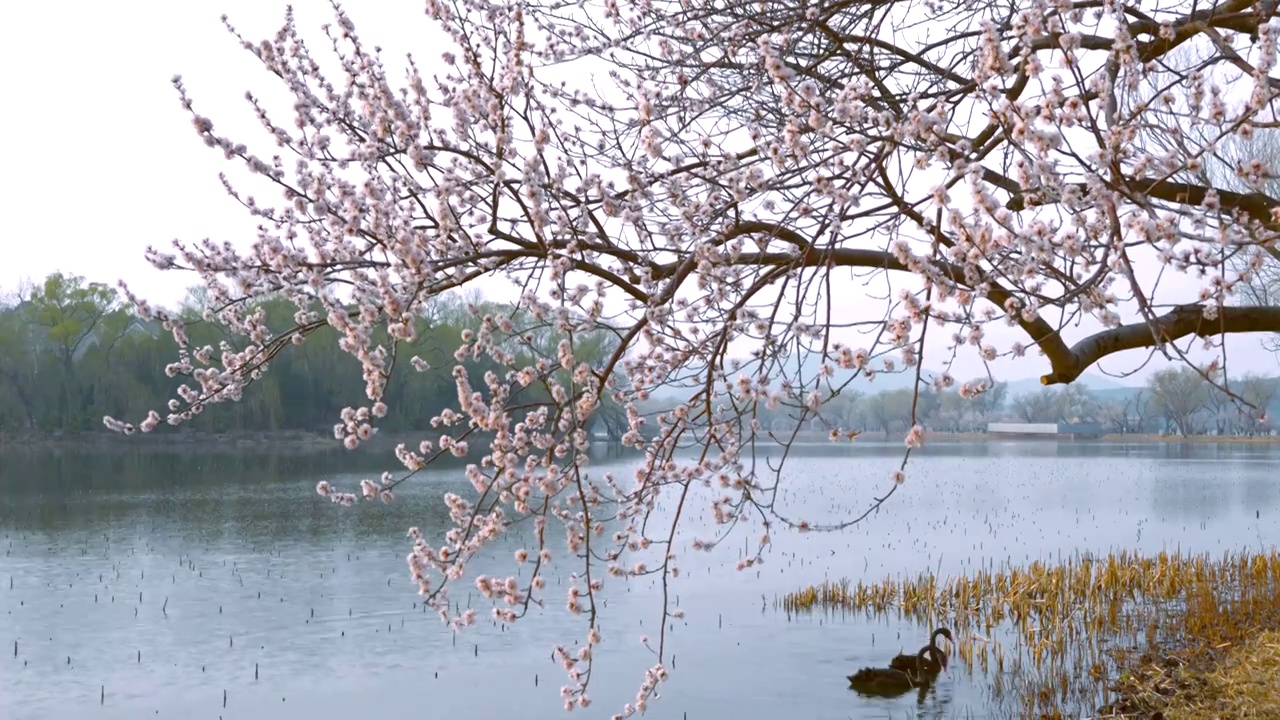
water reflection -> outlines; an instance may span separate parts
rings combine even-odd
[[[312,491],[320,478],[347,485],[393,467],[386,455],[338,453],[312,455],[64,454],[0,456],[0,614],[0,643],[17,645],[0,657],[0,716],[54,718],[206,717],[339,719],[366,713],[371,702],[384,714],[417,712],[426,697],[434,709],[491,717],[560,718],[556,697],[564,672],[548,658],[553,643],[571,643],[584,632],[559,605],[572,564],[553,564],[547,607],[510,628],[486,622],[456,638],[416,604],[405,566],[408,526],[439,536],[449,524],[442,492],[470,493],[456,467],[436,470],[399,493],[395,504],[335,508]],[[992,561],[1050,558],[1081,551],[1185,549],[1218,551],[1277,538],[1276,452],[1271,447],[1187,446],[1011,442],[930,444],[908,468],[908,482],[881,513],[840,534],[777,534],[765,566],[741,573],[732,570],[753,528],[709,554],[678,550],[682,575],[671,587],[687,619],[671,624],[673,678],[653,710],[661,717],[821,718],[986,717],[987,681],[954,664],[924,698],[866,699],[849,690],[844,676],[926,642],[928,629],[892,620],[847,616],[788,617],[773,609],[772,598],[804,584],[847,576],[862,581],[929,571],[959,573]],[[796,449],[784,471],[779,506],[786,514],[821,523],[859,512],[886,481],[901,454],[900,443],[858,443],[836,448],[821,445]],[[607,715],[631,698],[652,658],[637,641],[658,629],[660,587],[648,578],[631,583],[609,580],[592,709]],[[510,575],[512,553],[529,539],[522,525],[501,539],[471,570]],[[690,537],[710,530],[707,492],[692,506]],[[631,457],[600,457],[594,470],[626,476]],[[467,602],[468,586],[458,586],[453,597]]]

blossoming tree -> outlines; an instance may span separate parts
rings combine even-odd
[[[148,252],[156,267],[199,272],[214,304],[205,314],[239,339],[217,347],[189,345],[181,322],[130,294],[140,315],[162,319],[183,349],[168,371],[191,379],[168,405],[137,423],[144,433],[240,397],[279,355],[328,325],[363,368],[368,400],[336,417],[336,439],[352,448],[371,436],[393,398],[384,392],[394,372],[446,372],[399,351],[412,338],[415,314],[439,295],[494,277],[523,288],[521,320],[479,313],[454,357],[487,357],[501,367],[476,388],[457,370],[458,406],[432,419],[442,435],[396,451],[407,471],[349,492],[321,482],[318,492],[342,504],[381,497],[443,454],[465,457],[474,497],[447,496],[455,528],[439,543],[413,529],[409,569],[426,601],[449,623],[470,624],[476,613],[451,609],[447,588],[468,576],[467,563],[514,521],[532,515],[537,543],[512,559],[534,567],[522,576],[471,578],[504,622],[514,622],[549,592],[539,570],[557,553],[577,563],[567,609],[584,617],[585,644],[559,653],[572,683],[562,691],[567,708],[585,706],[607,578],[656,574],[664,586],[677,572],[681,517],[708,510],[725,528],[745,519],[764,528],[751,567],[779,528],[845,528],[866,515],[819,521],[789,516],[774,502],[782,476],[754,454],[785,442],[755,421],[756,408],[789,406],[800,419],[816,417],[840,391],[833,370],[918,372],[929,334],[950,337],[948,353],[974,352],[985,361],[1038,351],[1048,363],[1045,385],[1069,383],[1103,356],[1142,347],[1187,361],[1187,341],[1219,344],[1227,334],[1280,331],[1280,308],[1239,304],[1233,292],[1275,247],[1280,202],[1256,190],[1273,172],[1259,159],[1231,168],[1252,192],[1217,188],[1204,178],[1221,141],[1274,126],[1276,31],[1252,0],[1174,2],[1152,10],[1119,0],[1019,0],[997,3],[840,0],[556,3],[543,0],[428,0],[427,13],[453,41],[436,76],[410,58],[403,76],[389,70],[339,7],[325,33],[331,51],[315,55],[290,16],[274,38],[242,44],[293,98],[292,107],[271,109],[250,94],[251,108],[277,147],[265,150],[220,134],[175,77],[175,86],[201,140],[249,173],[225,187],[261,224],[252,246],[204,242]],[[586,428],[605,397],[628,409],[627,443],[642,460],[632,478],[591,473]],[[296,303],[295,327],[273,332],[252,303],[270,295]],[[665,677],[666,634],[655,640],[656,661],[624,716],[644,709]],[[603,363],[581,362],[578,338],[603,331],[617,338]],[[685,392],[669,411],[646,419],[637,406],[659,387]],[[906,456],[866,511],[880,507],[904,479]],[[645,522],[662,502],[673,510],[661,528]],[[821,368],[807,376],[793,358],[817,355]],[[560,338],[553,349],[529,340],[535,328]],[[871,282],[880,289],[856,296],[841,289]],[[1021,341],[997,342],[1004,325],[1021,333]],[[135,425],[107,417],[108,427],[133,433]],[[924,432],[913,422],[906,455]],[[711,547],[715,538],[692,538],[692,549]]]

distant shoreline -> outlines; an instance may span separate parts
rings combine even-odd
[[[1186,436],[1151,434],[1107,434],[1096,436],[1073,436],[1069,434],[1053,435],[1031,435],[972,433],[955,433],[926,431],[925,436],[925,444],[932,440],[945,441],[1023,442],[1034,441],[1094,442],[1122,444],[1150,444],[1154,443],[1177,444],[1193,443],[1200,444],[1280,444],[1280,436],[1261,435],[1257,436],[1232,436],[1198,435]],[[898,439],[891,433],[884,438],[890,440]]]
[[[138,433],[127,436],[106,431],[74,432],[0,432],[0,451],[42,451],[59,449],[102,451],[134,450],[190,452],[196,450],[213,452],[246,451],[302,453],[347,452],[331,433],[297,430],[270,431],[202,432],[184,430],[179,432]],[[925,435],[925,444],[932,442],[1095,442],[1113,444],[1204,444],[1265,445],[1280,444],[1280,436],[1221,436],[1207,435],[1185,436],[1149,434],[1107,434],[1093,437],[1062,435],[994,435],[977,432],[965,433],[928,431]],[[361,449],[388,450],[403,442],[414,448],[421,440],[436,437],[439,431],[402,432],[378,435],[361,445]],[[795,438],[798,443],[808,445],[824,445],[829,443],[824,434],[804,431]],[[864,432],[859,438],[874,441],[898,442],[902,439],[895,433]],[[836,441],[835,445],[843,445],[849,441]]]
[[[138,433],[127,435],[106,431],[75,432],[71,431],[0,433],[0,451],[36,451],[59,450],[120,451],[144,450],[159,452],[187,452],[198,451],[221,452],[249,450],[267,452],[321,452],[343,450],[343,445],[330,434],[297,430],[283,431],[240,431],[219,433],[184,430],[179,432]],[[377,444],[382,445],[387,441],[380,438]]]

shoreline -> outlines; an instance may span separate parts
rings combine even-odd
[[[335,440],[331,434],[298,430],[267,431],[204,432],[184,430],[180,432],[126,435],[105,431],[74,432],[69,431],[7,433],[0,432],[0,452],[65,450],[111,452],[145,450],[151,452],[219,452],[253,450],[266,452],[319,453],[344,449],[340,441]],[[375,444],[382,445],[387,441],[383,440]]]
[[[1120,434],[1110,433],[1096,436],[1050,435],[994,435],[986,433],[961,433],[925,432],[925,443],[930,440],[953,441],[1019,442],[1036,441],[1094,442],[1124,444],[1186,444],[1190,443],[1203,444],[1280,444],[1280,435],[1231,436],[1203,435],[1180,436],[1176,435],[1144,434]],[[891,436],[887,439],[895,439]]]
[[[207,451],[253,450],[276,452],[349,452],[330,432],[297,430],[209,432],[188,430],[127,436],[105,431],[84,432],[61,431],[43,432],[0,432],[0,451],[83,450],[117,451],[121,450],[190,451],[197,446]],[[1280,435],[1234,436],[1199,435],[1187,436],[1149,434],[1106,434],[1097,436],[1047,435],[995,435],[979,432],[925,432],[925,443],[980,442],[1048,442],[1130,444],[1203,444],[1270,445],[1280,444]],[[392,450],[400,442],[415,446],[424,438],[439,436],[439,431],[401,431],[379,435],[361,444],[360,449]],[[831,444],[848,447],[847,442],[831,442],[822,433],[802,433],[795,438],[797,444],[818,446]],[[858,436],[872,442],[899,442],[898,435],[868,432]]]
[[[1097,717],[1124,720],[1189,720],[1212,717],[1276,717],[1280,710],[1280,631],[1274,607],[1250,598],[1242,601],[1249,606],[1251,617],[1242,622],[1216,616],[1223,614],[1222,608],[1192,610],[1215,618],[1218,629],[1188,631],[1173,642],[1148,642],[1146,648],[1114,648],[1110,653],[1118,674],[1107,682],[1117,699],[1097,709]],[[1165,621],[1195,624],[1197,619],[1175,614]]]

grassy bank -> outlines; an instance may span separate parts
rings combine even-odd
[[[1280,717],[1280,632],[1273,630],[1258,633],[1236,645],[1229,645],[1219,649],[1213,646],[1204,646],[1192,651],[1176,650],[1157,656],[1147,653],[1128,667],[1118,686],[1125,698],[1102,711],[1099,717],[1130,718],[1162,717],[1166,720],[1200,720],[1204,718],[1228,718],[1245,720]]]
[[[1161,644],[1151,643],[1142,653],[1119,651],[1114,654],[1120,672],[1114,687],[1120,698],[1102,710],[1102,717],[1147,718],[1158,712],[1166,720],[1190,720],[1204,718],[1280,718],[1280,599],[1274,594],[1248,594],[1225,601],[1219,594],[1203,590],[1189,600],[1184,615],[1166,618],[1183,626],[1181,635]]]

